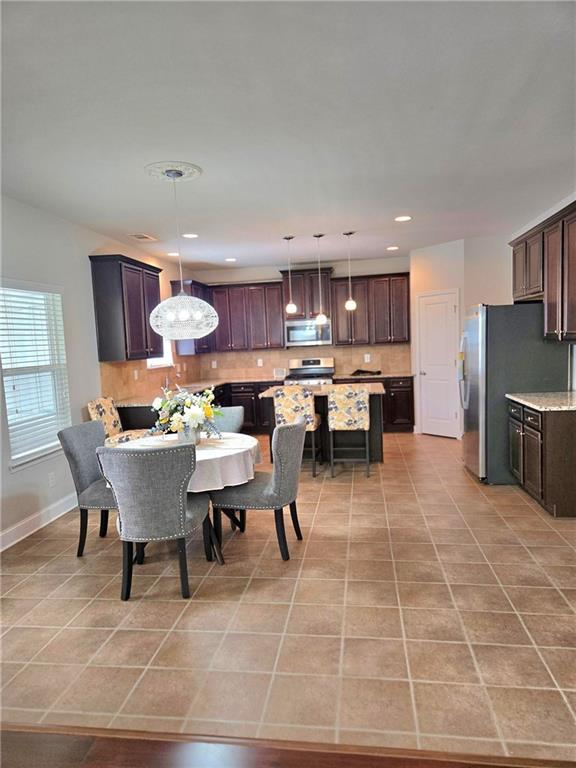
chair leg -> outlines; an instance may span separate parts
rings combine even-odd
[[[366,477],[370,477],[370,453],[369,432],[365,430],[365,438],[366,460]]]
[[[311,438],[312,460],[312,475],[315,479],[316,475],[316,457],[315,434],[314,429],[311,433]]]
[[[208,513],[203,522],[203,540],[206,560],[209,562],[213,562],[213,551],[210,533],[212,526]]]
[[[302,540],[303,538],[298,519],[296,502],[294,501],[290,503],[290,511],[292,522],[296,536],[298,540]]]
[[[177,544],[179,560],[179,565],[182,597],[186,599],[190,597],[190,591],[188,577],[186,542],[186,538],[177,538]]]
[[[106,537],[107,533],[109,515],[109,511],[103,509],[100,513],[100,524],[99,537]]]
[[[334,478],[334,434],[332,430],[330,430],[329,435],[330,460],[330,465],[331,477]]]
[[[222,543],[222,513],[220,509],[213,507],[213,525],[218,541],[221,546]]]
[[[219,565],[223,566],[225,563],[224,558],[222,554],[221,547],[214,529],[211,523],[210,523],[208,531],[212,550],[213,550],[214,554]]]
[[[290,559],[286,537],[284,524],[283,509],[277,507],[274,511],[275,519],[275,524],[277,535],[280,552],[283,560],[286,561]]]
[[[241,533],[244,533],[246,529],[246,510],[242,508],[239,512],[240,527],[239,529]]]
[[[144,563],[145,555],[145,548],[146,544],[142,542],[138,542],[136,545],[136,560],[135,558],[136,563],[140,565]]]
[[[123,568],[121,592],[121,600],[126,601],[130,598],[132,578],[133,562],[133,543],[128,541],[122,541],[123,549]]]
[[[78,546],[77,553],[77,557],[82,557],[85,545],[87,533],[88,519],[88,510],[80,507],[80,529]]]

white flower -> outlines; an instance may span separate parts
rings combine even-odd
[[[195,429],[204,423],[205,419],[204,412],[202,408],[196,405],[193,405],[189,407],[185,407],[183,417],[184,421],[193,429]]]
[[[151,407],[155,410],[159,411],[161,408],[163,400],[161,397],[156,397],[153,402]]]
[[[170,420],[170,427],[171,431],[176,432],[182,431],[184,428],[184,420],[182,414],[178,413],[174,413]]]

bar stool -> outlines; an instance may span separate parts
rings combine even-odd
[[[335,461],[356,462],[365,461],[367,478],[370,473],[370,456],[369,433],[370,425],[369,402],[369,394],[367,390],[351,388],[347,385],[334,385],[328,395],[328,420],[330,455],[331,477],[334,477],[334,465]],[[334,459],[334,431],[363,431],[365,435],[365,457],[358,459]]]
[[[314,393],[304,385],[286,385],[277,388],[274,394],[274,410],[276,426],[294,423],[303,417],[306,425],[306,432],[310,432],[311,436],[312,464],[312,476],[316,478],[316,469],[317,451],[321,451],[321,445],[316,446],[316,433],[321,424],[321,416],[314,411]]]

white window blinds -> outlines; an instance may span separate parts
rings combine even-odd
[[[12,466],[20,464],[49,452],[59,446],[57,432],[71,423],[61,294],[0,286],[0,354],[5,404]]]

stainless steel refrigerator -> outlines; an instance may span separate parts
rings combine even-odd
[[[508,411],[505,393],[563,391],[569,388],[569,345],[544,340],[544,311],[541,302],[510,305],[477,305],[468,309],[461,341],[459,365],[460,398],[464,413],[463,453],[465,466],[475,475],[489,484],[515,484],[516,480],[508,469]]]

